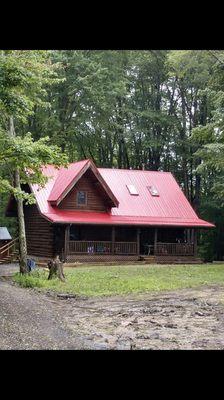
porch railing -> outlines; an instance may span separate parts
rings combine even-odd
[[[116,242],[112,243],[111,241],[68,241],[68,254],[111,254],[128,255],[132,255],[137,254],[137,242]],[[169,256],[173,255],[176,256],[190,256],[194,255],[194,244],[184,243],[157,243],[156,246],[148,246],[152,248],[149,253],[150,254],[161,255],[165,256],[165,255]]]
[[[2,260],[6,259],[11,255],[15,254],[16,251],[18,246],[18,239],[19,239],[18,237],[3,245],[5,246],[0,247],[0,262],[2,262]]]
[[[135,242],[115,242],[114,247],[114,253],[117,254],[127,254],[131,255],[133,254],[137,254],[137,243]]]
[[[186,243],[157,243],[155,248],[154,251],[156,255],[172,255],[187,256],[194,255],[194,244]]]
[[[114,244],[110,241],[69,241],[68,244],[68,253],[71,254],[126,254],[130,255],[133,254],[137,254],[137,243],[135,242],[115,242]]]

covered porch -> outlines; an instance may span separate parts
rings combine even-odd
[[[64,226],[55,226],[55,252],[58,252],[63,260],[70,261],[77,261],[82,260],[86,261],[109,260],[140,260],[151,256],[166,257],[174,256],[196,257],[197,253],[197,232],[194,228],[154,227],[140,227],[118,226],[92,225],[77,225],[72,224]]]

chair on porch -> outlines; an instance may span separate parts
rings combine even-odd
[[[99,253],[104,253],[104,246],[101,244],[97,244],[96,252],[97,251]]]
[[[152,252],[153,245],[145,244],[143,245],[144,249],[144,254],[146,255],[150,255]]]
[[[94,246],[88,246],[87,248],[87,252],[90,253],[94,253]]]

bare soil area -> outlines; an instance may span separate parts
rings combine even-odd
[[[64,300],[66,304],[66,313],[64,317],[67,326],[77,335],[83,335],[94,344],[94,348],[111,349],[196,349],[224,349],[224,287],[213,286],[194,289],[188,289],[151,295],[109,298],[80,301]]]
[[[26,289],[18,287],[10,282],[10,277],[1,268],[0,293],[0,349],[103,349],[107,350],[156,349],[224,349],[224,286],[206,286],[195,289],[189,289],[151,294],[97,298],[70,298],[50,293],[44,294],[33,289]],[[15,270],[15,265],[11,272]]]

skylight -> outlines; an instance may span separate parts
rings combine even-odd
[[[147,186],[147,188],[152,196],[159,196],[159,194],[155,186],[151,185],[153,186]]]
[[[128,189],[130,194],[133,195],[139,195],[139,194],[137,190],[134,185],[126,185]]]

